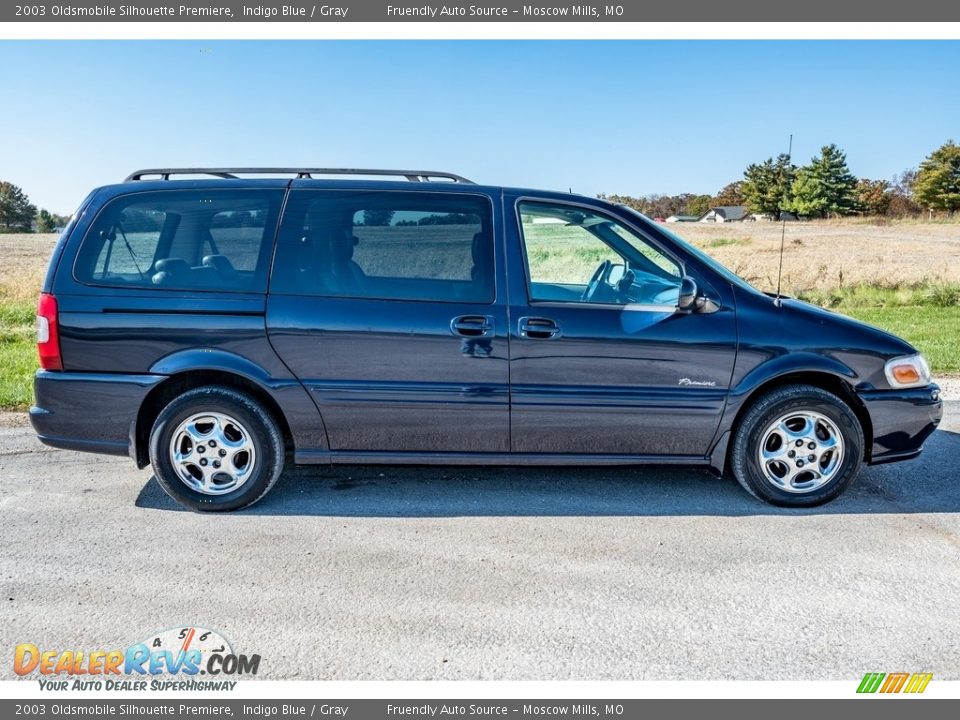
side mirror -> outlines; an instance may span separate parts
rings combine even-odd
[[[679,292],[678,309],[690,311],[695,309],[697,302],[698,292],[698,288],[695,280],[689,276],[682,276]]]
[[[680,286],[677,306],[680,310],[688,312],[705,313],[713,313],[719,310],[719,305],[712,299],[706,295],[701,293],[695,280],[689,276],[683,276]]]

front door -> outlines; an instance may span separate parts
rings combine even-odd
[[[591,206],[559,202],[516,199],[517,218],[505,224],[516,235],[508,238],[512,261],[511,286],[511,361],[512,451],[522,453],[703,457],[707,452],[723,411],[735,357],[736,333],[733,308],[723,305],[710,315],[678,311],[679,286],[685,270],[680,260],[627,224]]]
[[[509,446],[507,312],[496,296],[498,269],[502,268],[502,248],[494,240],[499,207],[484,194],[429,191],[366,191],[317,189],[307,180],[297,182],[289,197],[280,232],[267,314],[269,337],[278,354],[311,393],[319,409],[334,457],[365,459],[403,455],[413,460],[432,453],[508,452]],[[309,462],[310,453],[301,453],[297,459]]]

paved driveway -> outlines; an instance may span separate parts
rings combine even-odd
[[[527,679],[858,679],[865,671],[925,671],[960,680],[960,410],[949,402],[947,418],[918,461],[868,469],[848,495],[823,508],[800,512],[777,510],[752,499],[736,485],[701,472],[672,469],[627,470],[346,468],[289,471],[270,496],[250,510],[221,517],[184,512],[167,498],[147,471],[137,471],[129,461],[42,448],[23,424],[7,418],[0,428],[0,647],[10,659],[14,643],[27,641],[59,649],[124,647],[170,625],[195,624],[222,631],[240,652],[262,654],[261,676],[276,679]],[[0,678],[13,677],[9,660],[0,663]]]

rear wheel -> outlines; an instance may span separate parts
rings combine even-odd
[[[150,457],[158,482],[171,497],[191,509],[202,511],[227,511],[249,506],[264,496],[276,482],[283,468],[284,446],[282,436],[272,415],[249,396],[228,387],[210,386],[189,391],[172,400],[157,417],[150,434]]]
[[[733,473],[742,486],[754,496],[776,505],[795,507],[815,506],[833,500],[852,483],[861,470],[864,447],[864,436],[858,418],[847,404],[837,396],[814,386],[796,384],[783,387],[765,394],[750,407],[735,432],[731,454]]]

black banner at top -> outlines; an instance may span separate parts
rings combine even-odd
[[[556,0],[527,1],[521,0],[484,0],[466,3],[448,3],[411,0],[334,0],[330,3],[257,1],[239,2],[232,0],[181,3],[156,0],[133,2],[126,0],[81,0],[65,1],[36,0],[0,6],[0,21],[11,22],[361,22],[679,22],[691,21],[739,23],[759,22],[880,22],[960,21],[960,3],[946,3],[941,0],[916,0],[906,3],[889,0],[806,0],[801,3],[771,3],[767,0],[731,0],[721,3],[710,0],[689,0],[685,3],[621,1],[590,3],[566,3]]]

